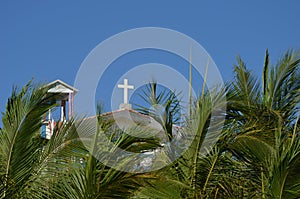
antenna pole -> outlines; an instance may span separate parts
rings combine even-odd
[[[189,106],[188,104],[189,108],[189,113],[191,116],[192,110],[192,46],[190,49],[190,56],[189,71]]]

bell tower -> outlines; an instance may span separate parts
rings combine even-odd
[[[47,99],[46,103],[52,104],[56,104],[55,110],[53,109],[49,110],[48,115],[44,118],[41,135],[43,138],[50,139],[53,134],[53,132],[54,128],[57,123],[62,123],[66,121],[74,115],[74,98],[75,94],[79,91],[77,89],[71,86],[60,80],[56,80],[44,86],[49,90],[47,90],[46,99]]]

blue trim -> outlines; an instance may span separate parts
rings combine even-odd
[[[42,127],[41,132],[41,136],[42,138],[46,138],[46,124],[43,124]]]

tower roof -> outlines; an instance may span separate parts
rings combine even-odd
[[[70,94],[75,95],[78,91],[79,90],[75,88],[62,81],[58,79],[44,86],[46,89],[47,87],[47,93],[50,95],[46,95],[49,97],[49,100],[64,100],[68,101],[70,96],[69,96]]]
[[[62,81],[58,79],[54,81],[45,86],[49,88],[48,93],[74,93],[74,94],[78,92],[78,89],[77,89]]]

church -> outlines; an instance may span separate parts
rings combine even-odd
[[[72,86],[60,80],[56,80],[46,85],[49,103],[58,105],[55,109],[49,110],[48,114],[44,116],[43,123],[41,134],[42,138],[50,139],[53,134],[53,130],[57,123],[66,121],[70,118],[74,116],[74,102],[76,93],[80,91]],[[104,113],[101,115],[104,119],[111,120],[115,123],[111,127],[115,129],[118,128],[122,130],[130,129],[139,126],[139,128],[143,128],[149,130],[149,129],[156,134],[159,135],[160,139],[167,139],[163,137],[165,137],[164,130],[160,123],[151,117],[143,114],[135,110],[133,110],[131,104],[129,104],[128,95],[128,89],[134,89],[134,85],[128,85],[128,80],[125,78],[123,84],[118,84],[118,88],[123,89],[124,93],[123,103],[120,105],[118,110],[113,110],[110,112]],[[179,128],[174,126],[174,129],[178,134]]]
[[[128,85],[128,80],[124,79],[124,84],[118,84],[118,88],[124,90],[124,94],[123,103],[121,103],[118,110],[114,110],[101,114],[102,118],[107,121],[112,121],[106,135],[108,137],[113,138],[112,142],[116,141],[121,133],[129,133],[132,137],[142,138],[153,137],[158,140],[160,147],[140,154],[141,161],[133,167],[136,171],[142,172],[151,168],[154,169],[159,169],[164,165],[154,159],[156,158],[154,157],[165,156],[165,152],[170,145],[167,135],[163,126],[151,116],[143,114],[133,109],[128,99],[128,89],[134,89],[134,85]],[[45,86],[47,90],[46,98],[47,98],[49,104],[56,104],[57,107],[49,110],[48,114],[44,116],[41,132],[41,137],[48,140],[54,135],[54,127],[65,122],[74,116],[74,102],[76,93],[80,92],[79,90],[60,80],[55,80]],[[172,129],[172,134],[175,135],[176,139],[181,137],[182,133],[182,128],[174,125]],[[97,121],[97,116],[93,116],[91,117],[83,118],[87,123]],[[175,145],[179,145],[176,141]]]

